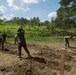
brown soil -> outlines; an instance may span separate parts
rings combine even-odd
[[[18,56],[17,45],[15,45],[11,43],[7,44],[5,44],[5,50],[3,51],[0,50],[0,75],[58,75],[58,74],[60,70],[60,56],[61,56],[60,54],[61,48],[59,48],[62,47],[65,47],[61,45],[64,45],[62,44],[58,44],[59,46],[61,47],[58,47],[57,45],[55,46],[55,44],[27,44],[29,50],[32,56],[32,58],[28,58],[26,53],[22,48],[22,58],[18,58]],[[66,49],[65,60],[64,65],[65,63],[64,67],[65,71],[64,69],[64,75],[76,75],[76,49],[75,47],[71,47],[71,48]]]

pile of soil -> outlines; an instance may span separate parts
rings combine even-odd
[[[11,44],[7,44],[5,45],[5,49],[4,51],[0,51],[1,57],[0,56],[1,61],[0,68],[0,75],[58,75],[58,74],[60,70],[60,59],[61,55],[60,54],[60,50],[56,48],[49,47],[48,45],[34,44],[27,44],[27,45],[32,56],[32,58],[28,58],[26,53],[25,53],[23,49],[22,51],[22,58],[18,58],[17,45]],[[65,75],[69,75],[73,74],[71,75],[76,75],[76,70],[75,72],[76,68],[76,52],[75,48],[68,48],[66,51],[65,58],[64,73]],[[7,55],[7,59],[5,58]],[[7,62],[6,60],[8,60],[8,64]],[[3,62],[6,61],[5,63]]]

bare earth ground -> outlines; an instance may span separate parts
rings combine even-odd
[[[48,44],[44,44],[40,43],[34,44],[27,44],[29,50],[32,56],[32,58],[31,59],[27,57],[27,56],[26,52],[22,49],[22,58],[18,58],[17,45],[15,45],[11,43],[9,44],[5,44],[5,49],[6,47],[5,51],[1,51],[0,49],[0,75],[58,75],[60,68],[59,64],[60,62],[60,51],[63,46],[64,48],[64,44],[60,43],[52,44],[54,43]],[[66,50],[65,61],[65,66],[64,75],[76,75],[76,47],[74,46],[76,46],[74,43],[72,46],[71,44],[71,48],[67,48]]]

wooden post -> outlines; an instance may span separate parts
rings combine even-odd
[[[64,75],[64,66],[65,54],[65,48],[63,48],[61,49],[61,53],[60,64],[60,75]]]

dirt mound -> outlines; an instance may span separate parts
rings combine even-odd
[[[18,56],[17,53],[17,45],[12,44],[8,44],[5,46],[8,50],[9,51],[4,51],[0,53],[6,54],[10,54],[8,55],[12,57],[12,58],[9,57],[9,61],[10,59],[11,61],[15,59],[16,59],[15,61],[11,62],[11,64],[9,65],[1,65],[0,68],[1,75],[57,75],[59,71],[60,67],[60,50],[56,49],[57,48],[52,48],[47,45],[31,44],[29,44],[27,45],[30,51],[33,56],[32,58],[24,57],[25,53],[24,55],[24,51],[23,53],[23,57],[19,59],[17,56]],[[75,64],[71,64],[74,63],[76,63],[75,54],[76,50],[75,52],[75,49],[72,49],[72,52],[69,52],[69,50],[66,51],[65,60],[65,67],[64,65],[65,69],[64,67],[65,71],[65,75],[66,75],[70,72],[72,72],[72,70]],[[14,55],[15,58],[13,58]],[[10,61],[8,62],[10,63]],[[6,62],[5,64],[7,64]]]

